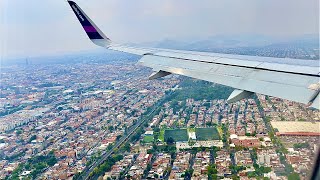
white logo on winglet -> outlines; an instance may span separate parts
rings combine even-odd
[[[77,14],[78,16],[81,20],[82,21],[84,21],[84,19],[77,8],[77,6],[76,8],[73,4],[72,7]]]

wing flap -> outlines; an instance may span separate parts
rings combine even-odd
[[[318,77],[296,74],[279,72],[250,68],[241,67],[194,61],[187,61],[180,59],[169,57],[162,57],[150,55],[147,55],[142,57],[139,62],[143,65],[151,68],[182,75],[204,80],[228,86],[238,89],[269,95],[307,104],[309,103],[309,100],[316,91],[308,88],[310,84],[318,83],[319,79]],[[317,104],[313,104],[313,107],[317,108]]]

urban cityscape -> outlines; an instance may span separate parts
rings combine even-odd
[[[153,70],[140,66],[137,62],[138,56],[94,53],[86,56],[63,56],[41,61],[26,59],[19,64],[1,65],[0,75],[0,179],[170,179],[190,179],[194,180],[213,179],[309,179],[318,153],[320,136],[320,112],[305,105],[277,98],[258,94],[235,103],[227,103],[226,99],[234,89],[220,85],[176,75],[171,75],[155,80],[147,80]],[[269,48],[265,54],[276,56]],[[299,54],[296,48],[291,55]]]

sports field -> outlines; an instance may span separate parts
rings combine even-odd
[[[215,128],[196,128],[196,139],[200,141],[215,140],[220,140],[220,136],[218,130]]]
[[[165,130],[164,135],[165,142],[169,137],[172,137],[173,138],[175,142],[184,141],[188,141],[188,134],[187,129],[175,129],[171,130]]]
[[[154,138],[153,136],[145,136],[143,140],[146,144],[147,143],[153,142]]]

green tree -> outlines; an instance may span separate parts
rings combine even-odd
[[[168,137],[170,138],[167,138],[166,142],[168,143],[166,144],[173,144],[175,142],[173,138],[172,137]]]
[[[50,166],[52,166],[57,163],[57,159],[55,157],[51,157],[47,160],[47,164]]]
[[[154,174],[154,178],[158,179],[157,178],[159,177],[158,174]]]
[[[18,130],[17,129],[16,134],[18,137],[21,133],[22,135],[22,130]]]
[[[218,171],[217,170],[215,165],[213,164],[212,164],[207,167],[208,173],[208,174],[213,175],[213,174],[217,174]]]
[[[300,180],[300,177],[298,173],[294,172],[295,173],[290,173],[288,176],[288,180]]]
[[[184,174],[185,179],[191,179],[191,177],[193,173],[193,169],[189,169],[185,171]]]
[[[305,148],[309,148],[309,143],[307,142],[303,143],[297,143],[293,145],[294,149]]]
[[[246,167],[242,166],[235,166],[237,165],[233,166],[235,165],[230,165],[229,169],[230,167],[230,170],[234,173],[232,174],[237,174],[239,172],[246,169]]]
[[[130,151],[130,147],[131,147],[129,143],[127,142],[126,142],[121,149],[128,152]]]
[[[122,136],[123,135],[118,135],[116,138],[116,140],[119,140]]]
[[[155,127],[153,128],[154,132],[160,132],[160,128],[159,127]]]
[[[29,140],[29,142],[30,142],[36,139],[38,137],[36,135],[32,135]]]

